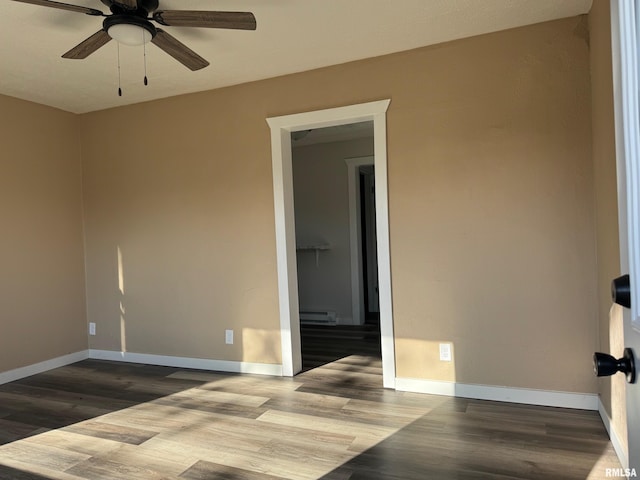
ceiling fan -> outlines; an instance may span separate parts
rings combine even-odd
[[[109,15],[97,9],[58,2],[51,0],[12,0],[18,2],[48,7],[95,16],[105,17],[101,29],[64,54],[62,58],[73,59],[84,59],[113,39],[127,45],[142,45],[150,42],[193,71],[209,66],[209,62],[162,29],[155,26],[152,21],[164,26],[216,28],[248,30],[256,30],[256,20],[251,12],[233,12],[178,10],[158,10],[159,4],[158,0],[99,0],[111,10]]]

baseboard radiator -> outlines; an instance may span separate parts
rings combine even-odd
[[[315,311],[313,312],[309,311],[300,312],[300,320],[301,324],[310,325],[337,325],[336,313],[332,311],[321,311],[323,312]]]

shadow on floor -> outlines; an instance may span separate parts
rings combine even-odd
[[[301,325],[301,337],[303,368],[303,372],[335,361],[353,355],[360,355],[380,358],[381,353],[379,324],[367,324],[359,326]]]
[[[411,480],[436,479],[477,480],[546,480],[557,477],[566,480],[604,479],[608,477],[606,469],[621,468],[597,412],[456,398],[450,398],[440,406],[321,478],[321,480]]]
[[[163,397],[201,385],[206,382],[172,378],[167,376],[185,369],[93,360],[85,360],[76,364],[53,370],[12,382],[0,386],[0,445],[9,443],[47,431],[64,427],[109,413]],[[3,476],[0,470],[0,478],[15,478],[8,476]]]

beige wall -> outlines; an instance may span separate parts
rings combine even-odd
[[[610,5],[609,0],[596,0],[589,15],[592,95],[592,135],[595,187],[598,272],[598,308],[599,351],[610,353],[618,358],[622,356],[624,345],[623,338],[622,307],[612,304],[610,290],[611,280],[620,275],[616,169],[611,46]],[[625,378],[621,375],[610,376],[599,379],[599,392],[602,403],[620,440],[624,443],[627,437],[625,390]]]
[[[0,320],[3,324],[0,339],[0,372],[32,364],[87,349],[81,201],[81,156],[77,117],[65,112],[0,95],[0,141],[3,151],[0,161],[0,222],[3,226],[0,241],[2,272],[0,279]]]
[[[269,363],[280,363],[280,345],[277,315],[277,297],[271,167],[263,149],[270,142],[264,116],[249,107],[255,102],[242,94],[246,86],[95,113],[82,117],[88,310],[90,320],[97,323],[97,335],[90,338],[90,348],[194,357]],[[224,329],[235,329],[235,345],[224,345]]]
[[[590,136],[589,52],[584,18],[575,18],[444,45],[426,52],[411,64],[424,73],[417,78],[407,75],[414,87],[413,96],[398,101],[394,98],[389,118],[389,159],[393,300],[397,336],[398,376],[567,391],[595,392],[596,386],[590,361],[596,342],[595,257]],[[441,341],[454,343],[454,364],[438,362],[437,345]]]
[[[314,251],[301,251],[297,252],[298,274],[298,291],[300,311],[332,311],[336,313],[338,322],[348,324],[360,322],[353,320],[352,307],[348,169],[345,160],[353,157],[373,156],[373,137],[348,141],[332,142],[293,148],[293,174],[296,238],[296,245],[309,245],[328,244],[330,249],[320,253],[317,261]]]
[[[82,122],[89,318],[97,323],[98,335],[90,339],[93,348],[278,364],[280,352],[270,141],[266,117],[389,98],[388,143],[392,281],[398,376],[581,392],[596,392],[590,358],[596,346],[596,280],[588,44],[585,18],[571,18],[249,84],[83,115]],[[454,343],[455,363],[443,365],[434,358],[439,340]],[[237,345],[224,345],[225,328],[235,328]],[[120,293],[119,272],[124,282]]]

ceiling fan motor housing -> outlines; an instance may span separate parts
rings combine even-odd
[[[102,3],[109,7],[113,14],[128,12],[135,12],[146,17],[150,12],[153,12],[158,9],[159,4],[159,0],[137,0],[137,9],[127,9],[125,6],[117,4],[112,0],[101,0]]]

